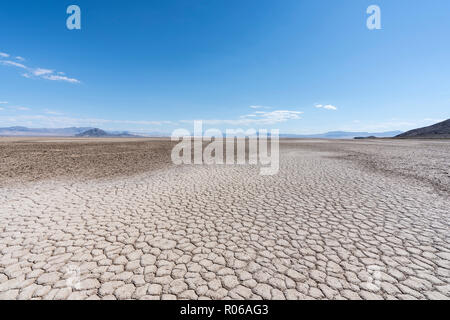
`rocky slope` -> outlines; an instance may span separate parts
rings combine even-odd
[[[396,138],[450,138],[450,119],[439,123],[426,127],[415,129],[396,136]]]

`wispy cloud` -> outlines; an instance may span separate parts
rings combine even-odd
[[[63,113],[62,112],[46,109],[44,109],[44,113],[46,114],[53,115],[63,115]]]
[[[0,108],[0,110],[5,110],[6,107],[7,109],[16,111],[30,111],[31,109],[27,107],[21,106],[11,105],[7,105],[10,104],[6,101],[0,101],[0,105],[5,105],[5,109],[3,108]]]
[[[171,121],[165,120],[158,121],[154,120],[118,120],[98,118],[79,118],[63,116],[61,112],[46,109],[42,111],[46,114],[28,115],[0,116],[0,122],[10,125],[17,125],[49,127],[91,126],[103,127],[107,125],[122,126],[175,126],[181,123],[192,123],[192,120]],[[205,124],[216,125],[223,124],[230,125],[267,125],[285,122],[291,120],[301,119],[302,112],[298,111],[284,110],[269,111],[271,112],[261,111],[257,111],[251,114],[241,116],[237,119],[221,119],[203,120]],[[23,107],[15,107],[15,110],[27,110]]]
[[[36,76],[40,76],[50,74],[54,72],[55,71],[48,69],[38,68],[32,71],[32,73]]]
[[[321,108],[323,109],[336,111],[337,109],[337,107],[329,104],[327,105],[317,104],[316,103],[315,108]]]
[[[21,75],[24,77],[29,79],[33,78],[37,78],[44,79],[52,81],[59,81],[71,83],[80,83],[80,80],[73,78],[67,77],[64,72],[57,72],[53,70],[45,68],[41,68],[39,67],[35,68],[29,67],[21,63],[16,62],[11,60],[0,60],[0,64],[6,66],[16,67],[27,71]],[[8,58],[10,54],[0,53],[0,57]],[[24,61],[26,60],[22,57],[19,56],[15,58],[20,61]]]
[[[0,60],[0,64],[7,66],[11,66],[20,68],[25,69],[29,69],[24,65],[23,64],[8,60],[2,60],[1,62]]]
[[[245,126],[254,125],[271,125],[284,122],[291,120],[296,120],[301,119],[300,115],[304,112],[299,111],[285,110],[276,110],[272,111],[256,111],[250,114],[240,116],[238,119],[206,119],[202,121],[206,124],[213,125],[219,125],[223,124],[230,125],[241,125]],[[188,123],[192,123],[192,120],[182,120],[179,122]]]
[[[80,81],[74,78],[70,78],[65,76],[55,75],[46,75],[42,77],[47,80],[56,81],[63,81],[73,83],[80,83]]]
[[[45,114],[52,115],[63,115],[63,113],[61,112],[48,109],[44,109],[43,111]]]
[[[8,106],[8,108],[13,110],[20,111],[27,111],[31,110],[30,108],[21,106]]]
[[[266,106],[253,105],[248,108],[255,109],[272,109],[272,107]]]
[[[146,126],[174,125],[177,123],[170,121],[161,121],[139,120],[119,120],[96,118],[79,118],[55,115],[53,114],[41,114],[37,115],[24,115],[0,116],[0,123],[8,126],[15,125],[19,125],[37,127],[46,127],[53,128],[79,126],[82,127],[86,126],[97,127],[102,127],[106,125],[110,125],[137,126],[135,125]]]
[[[6,101],[0,101],[0,105],[5,105],[9,103]],[[0,107],[0,111],[6,110],[2,107]]]
[[[259,122],[276,123],[299,119],[301,118],[300,116],[303,112],[299,111],[285,110],[276,110],[274,111],[256,111],[252,114],[241,116],[242,119],[246,119],[255,120]]]
[[[2,52],[0,52],[0,57],[3,58],[8,58],[10,55],[6,53]]]

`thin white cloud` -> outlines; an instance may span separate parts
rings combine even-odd
[[[257,121],[267,121],[270,123],[284,122],[290,120],[301,119],[300,115],[304,112],[299,111],[283,110],[276,110],[274,111],[257,111],[252,114],[240,117],[242,118],[255,117]]]
[[[21,61],[25,61],[26,59],[20,56],[16,56],[15,59]]]
[[[6,101],[0,101],[0,104],[8,104],[8,102]]]
[[[336,111],[337,109],[337,107],[329,104],[327,105],[316,104],[315,107],[316,108],[323,108],[323,109]]]
[[[18,111],[27,111],[31,110],[30,108],[21,106],[8,106],[9,109],[12,109]]]
[[[62,115],[64,114],[60,112],[47,109],[44,109],[44,113],[51,115]]]
[[[67,77],[66,76],[54,75],[44,75],[42,78],[53,81],[62,81],[72,83],[80,83],[80,81],[76,79]]]
[[[23,64],[8,60],[4,61],[2,61],[4,60],[0,61],[1,64],[8,66],[12,66],[24,69],[29,69],[24,65]]]
[[[253,113],[241,116],[237,119],[207,119],[202,121],[206,124],[215,125],[225,124],[228,125],[242,125],[246,126],[251,125],[270,125],[285,122],[291,120],[296,120],[301,119],[300,115],[304,112],[299,111],[285,110],[275,110],[270,112],[266,111],[256,111]],[[186,123],[192,123],[192,120],[182,120],[179,122]]]
[[[18,125],[38,127],[48,127],[53,128],[58,127],[68,127],[77,126],[82,127],[87,126],[98,127],[102,127],[106,125],[128,125],[132,126],[137,125],[150,126],[173,125],[177,123],[170,121],[158,121],[136,120],[118,120],[95,118],[80,118],[52,115],[45,115],[41,114],[39,115],[24,115],[4,116],[0,116],[0,124],[10,126],[11,124]]]
[[[2,52],[0,52],[0,57],[3,58],[8,58],[10,55],[6,53]]]
[[[44,79],[52,81],[60,81],[72,83],[81,83],[78,79],[67,77],[64,72],[56,72],[50,69],[37,67],[38,68],[32,68],[25,65],[24,64],[9,60],[0,60],[0,65],[10,66],[20,68],[26,70],[26,73],[23,73],[22,76],[29,79],[33,78],[37,78]],[[23,58],[18,56],[16,59],[22,61],[26,60]],[[8,58],[9,56],[3,56]]]
[[[32,71],[32,73],[36,76],[40,76],[49,74],[53,73],[53,70],[40,68],[38,68]]]
[[[272,107],[265,106],[253,105],[248,108],[255,109],[271,109]]]

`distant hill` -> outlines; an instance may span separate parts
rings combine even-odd
[[[105,131],[97,128],[93,128],[81,133],[77,134],[76,137],[103,137],[108,136],[108,133]]]
[[[21,126],[15,126],[9,127],[0,128],[0,136],[17,137],[141,137],[141,136],[128,133],[129,132],[108,132],[97,128],[89,127],[80,127],[58,128],[29,128]]]
[[[358,140],[371,139],[377,139],[377,137],[373,136],[367,136],[363,137],[355,137],[354,139]]]
[[[449,119],[442,122],[426,127],[416,129],[397,135],[396,138],[450,138],[450,119]]]
[[[139,136],[127,133],[128,132],[114,133],[109,133],[105,131],[98,128],[93,128],[81,133],[74,135],[77,137],[139,137]]]
[[[101,129],[92,127],[80,127],[58,128],[30,128],[19,126],[0,128],[0,136],[31,136],[42,137],[46,136],[63,137],[144,137],[171,137],[170,133],[155,132],[139,133],[135,134],[127,132],[113,131],[105,131]],[[310,138],[333,139],[353,139],[356,137],[367,137],[371,136],[380,138],[385,137],[394,137],[402,133],[401,131],[379,132],[381,133],[360,132],[334,131],[320,134],[279,134],[280,138]]]
[[[357,137],[375,137],[379,138],[394,137],[403,131],[394,131],[374,133],[366,132],[355,132],[337,131],[333,131],[321,134],[304,135],[290,134],[280,134],[280,138],[310,138],[333,139],[353,139]]]
[[[66,137],[74,136],[77,134],[84,132],[88,130],[93,129],[92,127],[80,127],[58,128],[29,128],[21,126],[15,126],[9,127],[0,128],[0,136],[55,136]]]

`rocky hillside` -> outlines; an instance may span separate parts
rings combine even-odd
[[[411,130],[396,136],[396,138],[450,138],[450,119],[430,126]]]

